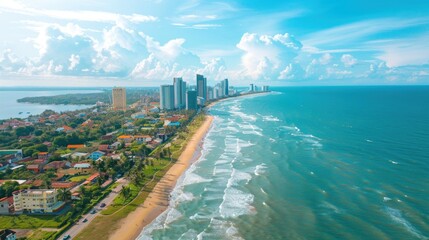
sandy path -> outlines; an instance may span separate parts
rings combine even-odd
[[[178,179],[186,170],[192,162],[196,152],[201,144],[204,137],[208,131],[213,120],[213,116],[207,116],[205,121],[193,136],[180,156],[178,160],[168,171],[165,175],[155,187],[143,204],[139,206],[136,210],[128,215],[125,219],[121,220],[120,225],[121,227],[108,237],[115,240],[120,239],[132,240],[136,239],[144,227],[151,222],[163,212],[167,209],[169,202],[168,203],[169,194],[175,186]]]

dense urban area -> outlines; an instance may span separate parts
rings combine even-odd
[[[124,88],[113,88],[108,98],[99,94],[85,94],[86,98],[80,98],[80,103],[97,102],[87,109],[60,113],[48,110],[39,115],[34,115],[24,119],[0,120],[0,222],[1,236],[11,236],[22,239],[56,239],[78,222],[84,223],[88,221],[87,216],[98,214],[119,216],[117,220],[131,212],[140,204],[173,162],[177,160],[188,139],[203,121],[205,116],[204,106],[215,100],[244,94],[229,86],[227,78],[212,88],[207,86],[207,79],[200,75],[196,75],[196,86],[189,86],[180,78],[174,78],[173,85],[161,85],[159,91],[151,90],[128,91]],[[78,97],[67,95],[53,98],[72,104]],[[257,87],[252,85],[245,92],[258,92]],[[268,87],[264,86],[258,91],[268,91]],[[27,101],[38,102],[36,98]],[[68,234],[63,238],[71,238]]]

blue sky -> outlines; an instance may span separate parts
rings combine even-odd
[[[0,86],[152,86],[171,82],[173,77],[182,77],[190,83],[194,82],[196,73],[207,75],[210,84],[228,78],[233,85],[239,86],[250,83],[274,85],[340,85],[429,84],[429,2],[424,0],[392,1],[383,0],[337,1],[306,0],[284,1],[267,0],[263,1],[210,1],[196,0],[82,1],[36,0],[30,1],[0,0]]]

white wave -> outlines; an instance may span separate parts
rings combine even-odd
[[[212,218],[208,227],[201,232],[197,235],[196,239],[200,240],[205,239],[224,239],[239,240],[243,240],[243,239],[239,234],[239,233],[237,229],[232,222],[214,218]]]
[[[280,128],[286,129],[287,130],[296,132],[300,132],[300,129],[298,127],[294,126],[289,126],[285,125],[287,126],[281,126]]]
[[[242,113],[244,112],[234,111],[229,112],[233,115],[240,117],[242,120],[247,121],[251,121],[253,122],[257,120],[257,117],[253,115]]]
[[[266,196],[267,194],[263,188],[261,187],[260,189],[262,193],[264,193]]]
[[[276,140],[272,138],[269,138],[270,142],[276,142]]]
[[[372,143],[374,141],[367,139],[366,140],[366,141]]]
[[[330,211],[331,212],[338,214],[342,213],[344,211],[330,203],[325,201],[325,203],[324,201],[322,205],[321,203],[321,207],[322,207]]]
[[[252,213],[252,208],[251,204],[253,203],[254,197],[251,193],[246,193],[233,187],[229,187],[225,189],[222,203],[219,207],[219,212],[222,217],[225,218],[235,217]]]
[[[398,165],[399,163],[395,161],[391,160],[389,160],[389,162],[395,165]]]
[[[262,116],[264,122],[265,121],[276,122],[280,121],[280,119],[271,115],[269,116]]]
[[[392,200],[391,198],[387,197],[383,197],[383,201],[386,202]]]
[[[421,239],[428,239],[428,238],[424,236],[407,220],[403,217],[401,212],[400,210],[389,207],[386,207],[385,209],[387,213],[393,221],[401,225],[408,231],[415,236]]]
[[[177,220],[181,217],[183,216],[181,212],[174,208],[169,208],[167,212],[165,221],[164,222],[164,228],[165,228],[171,223]]]
[[[192,172],[188,172],[190,173],[186,173],[186,174],[181,185],[185,186],[194,184],[206,182],[210,182],[214,180],[210,179],[207,179]]]
[[[264,163],[259,165],[258,165],[255,167],[254,174],[257,176],[264,174],[266,169],[267,169],[266,163],[265,165]]]
[[[248,135],[252,135],[263,136],[263,134],[261,132],[257,131],[244,131],[241,133]]]

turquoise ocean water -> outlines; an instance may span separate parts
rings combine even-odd
[[[293,88],[273,88],[273,93],[227,100],[216,105],[209,111],[215,118],[212,128],[205,139],[200,159],[186,172],[172,193],[170,208],[143,231],[138,239],[429,239],[429,87],[299,87]]]
[[[68,89],[38,88],[32,89],[24,88],[26,89],[14,88],[0,88],[0,119],[19,118],[25,118],[31,115],[39,114],[48,109],[58,112],[70,111],[84,109],[92,106],[90,105],[60,105],[48,104],[50,105],[43,104],[21,103],[17,102],[18,99],[26,97],[51,96],[65,94],[86,93],[95,93],[100,92],[100,89],[86,90],[88,89],[76,89],[72,90]]]

